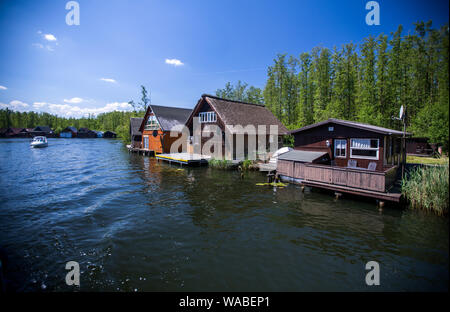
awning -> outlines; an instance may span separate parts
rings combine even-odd
[[[307,151],[293,150],[288,152],[284,153],[277,158],[280,160],[285,160],[292,161],[305,162],[309,163],[314,161],[318,159],[327,154],[327,152]]]

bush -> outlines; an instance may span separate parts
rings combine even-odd
[[[402,193],[410,203],[411,208],[433,212],[439,215],[447,215],[449,206],[449,165],[448,163],[442,166],[433,166],[419,167],[412,170],[402,181]]]

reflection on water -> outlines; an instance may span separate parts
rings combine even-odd
[[[127,153],[120,141],[99,139],[50,139],[48,149],[30,149],[28,139],[0,140],[0,245],[9,257],[7,275],[10,289],[22,291],[62,291],[73,290],[64,283],[66,261],[79,261],[81,269],[81,290],[110,291],[310,291],[385,290],[389,291],[420,290],[448,290],[448,219],[392,208],[379,212],[374,203],[348,199],[336,200],[328,194],[307,189],[304,193],[295,185],[280,189],[254,185],[266,179],[259,172],[249,173],[242,179],[238,173],[202,168],[188,168],[160,163],[150,158]],[[380,262],[381,285],[376,288],[365,286],[365,264],[372,260]]]

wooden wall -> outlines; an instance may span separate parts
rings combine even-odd
[[[349,159],[356,159],[358,168],[359,167],[367,168],[370,162],[377,162],[377,170],[383,170],[384,166],[384,135],[382,135],[377,133],[336,124],[326,124],[321,126],[313,128],[294,134],[294,149],[310,151],[320,151],[327,152],[331,159],[335,161],[337,166],[346,167]],[[355,158],[350,158],[350,138],[379,139],[379,160]],[[347,143],[346,158],[334,157],[334,139],[346,139]],[[328,148],[326,143],[327,139],[331,144]],[[329,131],[330,126],[334,128],[333,131]]]

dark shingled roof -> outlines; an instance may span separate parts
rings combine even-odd
[[[69,126],[67,127],[63,130],[60,132],[70,132],[68,131],[75,133],[77,133],[77,129],[76,128],[72,126]]]
[[[287,129],[265,106],[257,104],[231,100],[221,98],[203,93],[202,98],[204,99],[211,105],[225,125],[235,126],[236,125],[241,125],[244,127],[248,125],[254,125],[257,131],[259,125],[263,126],[278,125],[278,134],[283,135],[288,133]],[[269,127],[266,127],[266,131],[269,132]]]
[[[130,120],[130,132],[131,136],[138,136],[143,134],[141,133],[143,132],[139,131],[141,125],[144,118],[138,117],[131,117]]]
[[[362,123],[351,121],[342,120],[333,118],[329,118],[329,119],[321,122],[310,125],[291,131],[290,134],[292,134],[307,130],[313,128],[327,124],[332,123],[350,127],[358,128],[359,129],[366,130],[378,133],[390,135],[393,134],[401,135],[404,133],[401,131],[395,130],[381,127]],[[405,134],[410,135],[410,132]]]
[[[285,160],[303,162],[312,162],[317,159],[327,154],[327,152],[306,151],[295,150],[291,150],[278,156],[279,161],[280,160]]]
[[[157,119],[160,126],[163,131],[170,131],[174,126],[179,125],[184,125],[186,121],[191,113],[191,109],[172,107],[156,105],[150,105],[147,111],[149,114],[149,109],[153,112]],[[140,129],[142,129],[144,125],[142,124]]]
[[[39,132],[43,132],[50,133],[52,131],[50,127],[48,126],[38,126],[32,131]]]

